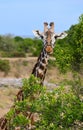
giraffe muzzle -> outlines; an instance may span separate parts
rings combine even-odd
[[[45,49],[47,53],[52,54],[53,53],[53,49],[49,44],[48,47],[47,45]]]

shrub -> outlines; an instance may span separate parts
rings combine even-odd
[[[54,49],[54,54],[53,54],[56,59],[55,63],[57,67],[58,67],[60,71],[64,73],[71,69],[71,64],[73,59],[72,58],[72,54],[73,52],[71,47],[69,47],[71,46],[65,43],[64,44],[62,40],[62,42],[63,45],[62,46],[59,42],[61,42],[61,41],[58,41],[58,42],[55,48]]]
[[[39,80],[33,76],[31,76],[29,80],[25,79],[23,81],[23,88],[24,100],[19,102],[15,102],[15,108],[11,110],[10,111],[7,115],[7,119],[9,119],[10,123],[8,124],[13,124],[9,126],[11,130],[12,126],[13,128],[13,129],[18,126],[22,127],[20,128],[24,128],[31,122],[25,115],[26,112],[27,114],[27,110],[29,107],[29,111],[33,113],[37,113],[39,115],[39,119],[35,124],[36,130],[52,130],[67,129],[71,127],[77,122],[82,122],[83,120],[83,103],[79,96],[76,95],[71,88],[69,89],[64,88],[66,87],[60,86],[54,90],[50,92],[46,90],[46,88],[39,85]],[[16,115],[15,111],[16,112],[17,110],[18,114]]]
[[[9,61],[7,60],[0,60],[0,70],[5,72],[6,75],[9,71],[10,69]]]
[[[1,52],[1,56],[4,57],[26,57],[26,53],[24,51],[20,51],[16,50],[17,51],[5,52]]]
[[[38,56],[40,54],[42,47],[42,41],[38,39],[35,38],[33,41],[34,45],[33,43],[32,55],[34,56]]]
[[[10,53],[10,57],[25,57],[26,55],[24,51],[15,51]]]
[[[76,121],[83,121],[82,117],[83,115],[82,108],[83,110],[83,104],[77,96],[73,94],[73,92],[71,90],[67,93],[63,87],[59,87],[59,88],[52,92],[53,93],[48,93],[41,96],[40,100],[37,105],[38,105],[38,109],[39,107],[41,112],[40,120],[37,125],[38,129],[39,130],[45,129],[48,130],[54,129],[53,130],[58,128],[58,129],[62,128],[66,129],[64,128],[70,128],[68,127],[73,126]],[[40,108],[39,106],[40,104]]]

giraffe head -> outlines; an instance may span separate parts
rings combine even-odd
[[[38,30],[34,30],[33,32],[35,36],[42,39],[44,44],[44,48],[48,54],[54,53],[53,52],[53,50],[56,39],[60,39],[64,38],[67,34],[65,32],[58,34],[57,35],[54,31],[54,22],[51,22],[49,25],[51,27],[48,27],[48,24],[47,22],[44,22],[44,32],[42,33]]]

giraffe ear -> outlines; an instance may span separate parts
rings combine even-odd
[[[67,33],[65,32],[63,32],[59,34],[55,34],[55,39],[62,39],[66,37],[67,35]]]
[[[43,38],[43,37],[42,33],[38,30],[34,30],[32,31],[34,35],[34,36],[39,38]]]

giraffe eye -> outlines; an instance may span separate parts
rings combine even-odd
[[[41,37],[40,35],[41,39],[45,38],[41,35]]]

